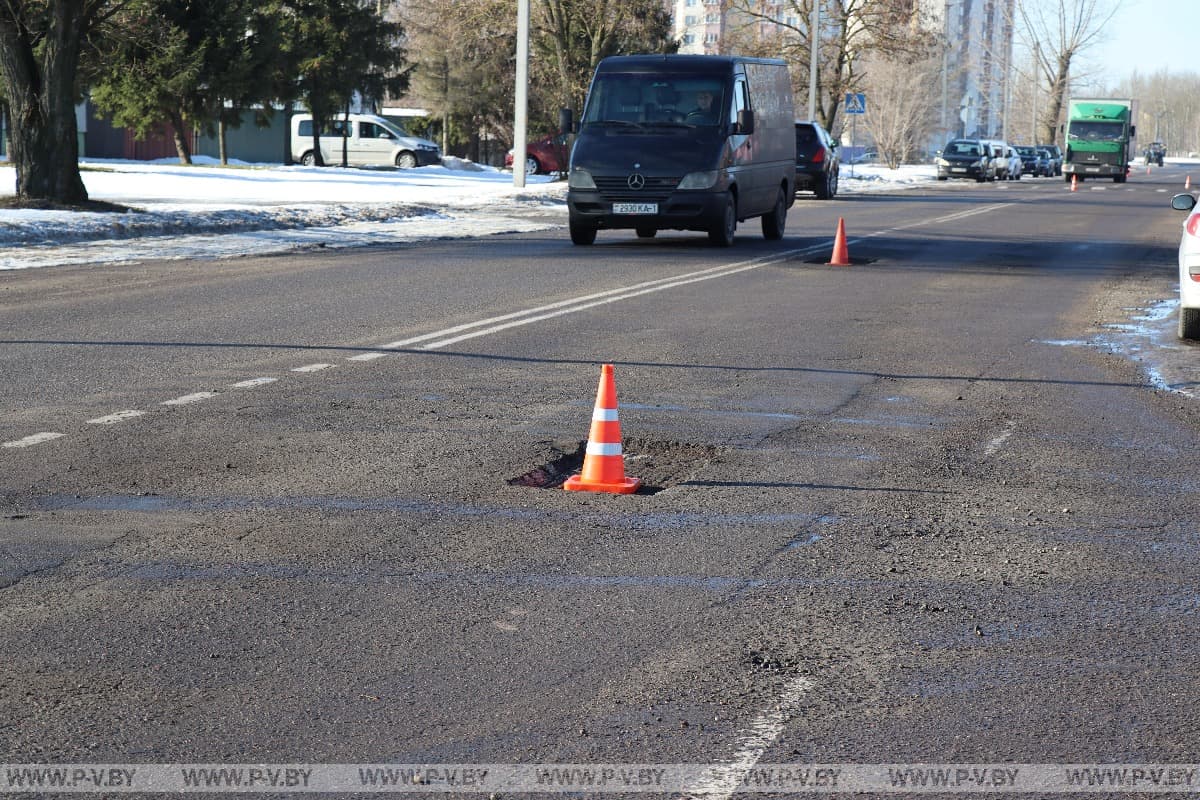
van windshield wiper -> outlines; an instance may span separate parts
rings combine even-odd
[[[644,126],[640,123],[627,120],[610,119],[594,120],[590,124],[596,125],[629,127],[641,129]]]

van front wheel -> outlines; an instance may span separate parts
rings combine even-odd
[[[771,212],[762,216],[761,221],[764,238],[771,241],[783,239],[786,222],[787,207],[783,188],[778,191],[775,207]]]
[[[301,156],[300,163],[305,166],[313,166],[315,163],[315,157],[313,151],[307,151]]]
[[[737,219],[736,202],[734,196],[728,195],[726,200],[722,215],[709,229],[708,236],[710,243],[722,247],[732,246],[736,230]]]
[[[586,246],[594,244],[597,235],[597,231],[596,227],[572,220],[569,220],[569,228],[571,240],[574,245]]]
[[[411,152],[405,151],[397,154],[395,161],[396,166],[401,169],[411,169],[417,167],[417,159]]]

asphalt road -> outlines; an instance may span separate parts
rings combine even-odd
[[[566,231],[284,257],[34,270],[0,274],[0,443],[0,497],[1,761],[12,763],[697,763],[701,764],[974,762],[1069,763],[1191,762],[1200,749],[1198,403],[1157,386],[1135,357],[1084,344],[1149,302],[1173,296],[1179,219],[1166,205],[1184,173],[1171,168],[1070,192],[1060,180],[945,185],[893,194],[796,203],[783,242],[765,242],[751,220],[730,250],[710,248],[702,235],[602,233],[593,248],[571,247]],[[574,494],[552,485],[579,459],[603,362],[615,364],[627,469],[648,487],[633,496]],[[839,216],[847,224],[852,267],[825,266]],[[1186,372],[1197,351],[1182,345],[1176,360]]]

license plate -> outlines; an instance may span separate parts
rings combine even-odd
[[[612,213],[617,214],[640,215],[653,215],[658,213],[658,205],[655,203],[614,203],[612,207]]]
[[[952,167],[951,172],[956,173],[964,173],[968,170],[965,168],[953,168]]]
[[[1100,172],[1100,168],[1098,167],[1087,167],[1086,166],[1085,171],[1089,173],[1096,173]]]

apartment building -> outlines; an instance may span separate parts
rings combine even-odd
[[[1010,91],[1014,25],[1014,0],[943,0],[942,8],[932,10],[940,20],[946,42],[943,71],[943,111],[946,136],[1002,137],[1007,135],[1006,117]]]

